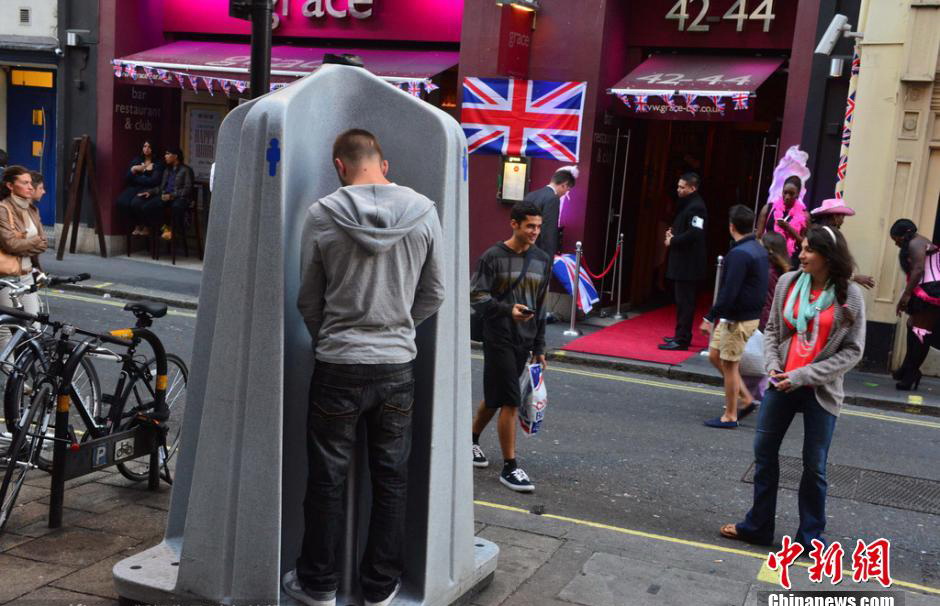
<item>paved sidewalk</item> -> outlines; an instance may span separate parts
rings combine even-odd
[[[533,515],[522,509],[478,501],[475,510],[476,534],[500,545],[497,571],[492,584],[471,599],[474,606],[613,606],[632,605],[667,606],[693,604],[705,606],[764,604],[758,592],[775,590],[776,574],[763,566],[767,551],[715,537],[714,541],[703,543],[552,515]],[[133,484],[111,469],[68,483],[62,529],[47,529],[48,475],[38,474],[31,478],[0,541],[0,605],[53,606],[71,604],[98,606],[118,604],[111,573],[114,563],[161,541],[171,491],[165,484],[154,494],[140,484]],[[940,589],[906,579],[897,579],[892,591],[904,592],[905,606],[940,606]],[[804,565],[790,568],[795,590],[882,590],[880,586],[859,585],[846,581],[838,586],[810,584]]]

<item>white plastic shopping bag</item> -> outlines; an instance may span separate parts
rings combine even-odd
[[[520,377],[520,391],[522,398],[519,413],[519,423],[526,434],[534,434],[538,432],[544,417],[547,404],[547,389],[544,381],[543,370],[541,364],[528,364]]]
[[[739,371],[742,377],[746,376],[759,377],[765,374],[764,366],[763,345],[763,333],[759,330],[755,330],[747,342],[740,363]]]

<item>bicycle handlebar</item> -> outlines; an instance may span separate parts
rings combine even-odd
[[[76,275],[64,277],[56,276],[49,276],[46,285],[49,286],[55,286],[63,284],[72,284],[86,280],[91,278],[90,274],[86,273],[81,273]]]

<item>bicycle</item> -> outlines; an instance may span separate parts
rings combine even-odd
[[[17,365],[36,365],[35,371],[48,365],[48,348],[52,342],[44,327],[0,312],[0,330],[5,329],[11,331],[11,336],[0,352],[0,372],[8,378]],[[89,274],[85,273],[69,277],[48,276],[39,272],[34,272],[32,284],[25,283],[9,279],[0,279],[0,288],[6,288],[14,310],[25,311],[21,298],[40,289],[65,284],[76,283],[90,278]],[[100,382],[93,364],[87,359],[82,364],[73,381],[74,392],[73,397],[82,401],[86,408],[95,415],[99,414],[101,403]],[[12,434],[18,418],[29,403],[27,399],[24,406],[16,407],[4,405],[4,423],[5,433],[0,433],[3,438],[12,439]],[[4,402],[8,402],[6,391],[10,384],[7,379],[4,386]],[[31,390],[27,389],[25,395],[31,397]],[[45,463],[47,458],[43,458],[41,462]]]
[[[53,327],[56,342],[49,370],[36,376],[34,385],[39,385],[19,421],[7,455],[7,469],[0,487],[0,530],[9,516],[28,470],[39,466],[39,457],[45,441],[51,441],[54,449],[53,461],[63,458],[65,448],[79,446],[78,433],[70,426],[50,439],[47,434],[54,409],[61,417],[74,407],[84,427],[81,442],[128,430],[142,424],[165,428],[165,435],[157,458],[164,482],[173,483],[168,464],[179,448],[180,430],[189,372],[183,360],[173,354],[167,354],[160,339],[149,330],[152,320],[166,315],[166,304],[139,302],[126,305],[125,310],[131,311],[138,318],[135,327],[98,334],[27,313],[0,308],[0,312],[29,321],[36,321]],[[79,399],[72,402],[70,379],[83,360],[90,356],[121,361],[121,371],[113,394],[101,396],[109,411],[104,417],[93,417]],[[117,463],[120,473],[131,480],[140,481],[149,477],[150,461],[143,459]],[[21,368],[10,376],[14,404],[19,407],[24,398],[23,388],[27,375]],[[135,351],[142,342],[148,343],[154,351],[155,358],[142,359]],[[73,334],[87,336],[85,340],[73,344],[71,340]],[[122,348],[121,354],[101,345],[104,343]]]

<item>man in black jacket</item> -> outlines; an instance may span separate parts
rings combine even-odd
[[[738,424],[738,418],[745,416],[757,407],[750,399],[750,395],[742,386],[739,364],[747,342],[758,326],[768,287],[768,253],[756,239],[753,230],[755,216],[751,210],[742,205],[734,205],[729,212],[729,231],[735,242],[725,258],[724,269],[715,303],[699,328],[705,334],[712,334],[709,352],[710,359],[720,370],[724,378],[725,398],[725,410],[724,415],[704,421],[706,426],[720,428],[735,428]],[[739,393],[746,398],[745,405],[739,412],[737,402]],[[713,330],[715,322],[720,322],[717,327]]]
[[[677,214],[672,226],[665,234],[665,244],[668,249],[668,265],[666,277],[674,282],[677,319],[674,337],[665,337],[665,343],[658,347],[664,350],[687,350],[691,340],[698,284],[706,278],[706,239],[705,224],[707,220],[707,211],[704,200],[698,193],[700,179],[698,175],[690,172],[682,175],[677,184],[678,204]]]
[[[524,202],[533,203],[542,213],[543,222],[541,233],[535,245],[548,254],[550,259],[554,259],[559,247],[559,229],[560,199],[574,188],[577,176],[577,167],[572,166],[561,168],[555,172],[549,184],[542,188],[532,191],[524,198]]]

